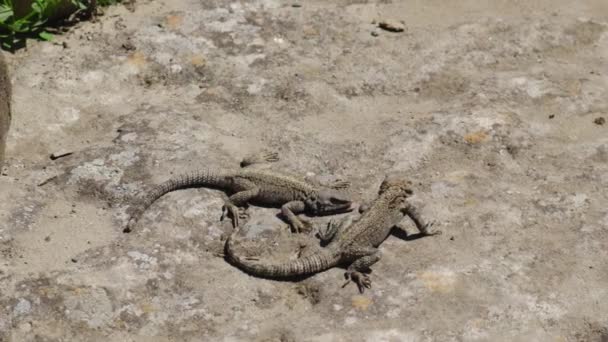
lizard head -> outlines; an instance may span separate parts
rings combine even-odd
[[[324,215],[348,212],[353,210],[353,202],[347,195],[339,191],[332,189],[323,189],[309,196],[305,201],[306,206],[309,210],[318,215]]]
[[[379,190],[379,194],[382,194],[389,190],[394,191],[401,194],[406,197],[410,197],[413,193],[412,186],[412,182],[404,176],[399,174],[394,173],[392,174],[388,174],[385,178],[381,185]]]
[[[389,207],[398,209],[401,211],[407,210],[409,206],[408,199],[413,193],[412,186],[412,182],[408,180],[405,176],[397,174],[388,174],[380,186],[379,194],[387,197],[389,201]]]

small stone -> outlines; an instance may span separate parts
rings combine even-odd
[[[132,51],[136,50],[136,47],[129,41],[128,41],[124,43],[120,46],[125,50],[128,51]]]
[[[394,20],[383,20],[379,22],[378,26],[383,29],[390,32],[403,32],[405,29],[405,25],[401,22]]]
[[[555,116],[556,115],[552,114],[548,116],[549,119],[553,119]]]
[[[45,242],[50,242],[51,241],[51,237],[50,236],[46,236],[44,239]]]
[[[21,297],[15,307],[14,312],[16,316],[27,314],[31,311],[31,303],[26,299],[22,298]]]
[[[293,4],[292,5],[293,8],[298,8],[302,7],[302,5],[298,3],[295,3]]]
[[[73,258],[71,258],[71,262],[73,263],[77,263],[77,259]]]
[[[595,124],[600,125],[604,125],[606,121],[604,117],[599,117],[594,120],[594,122]]]
[[[52,153],[50,156],[50,160],[54,160],[71,155],[73,152],[72,151],[60,150],[60,151]]]
[[[379,33],[375,31],[372,31],[371,34],[374,38],[375,37],[379,36]]]

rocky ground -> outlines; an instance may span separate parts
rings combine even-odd
[[[162,0],[137,2],[133,8],[113,7],[95,21],[81,24],[51,43],[31,42],[28,49],[8,57],[14,85],[14,114],[7,152],[8,164],[0,178],[0,341],[606,341],[608,337],[608,191],[608,4],[605,0],[467,1],[332,1],[284,2],[273,0],[229,1]],[[150,186],[184,170],[236,167],[243,155],[263,149],[278,151],[283,159],[270,168],[321,179],[342,178],[353,182],[352,194],[360,201],[372,199],[385,172],[407,171],[417,185],[415,200],[424,216],[436,220],[444,235],[409,241],[392,236],[382,245],[383,259],[372,268],[373,288],[361,295],[352,284],[342,289],[343,269],[333,269],[297,282],[273,281],[250,277],[227,263],[221,255],[230,224],[219,222],[222,192],[202,189],[181,191],[166,195],[149,209],[133,234],[122,234],[130,203]],[[252,208],[247,243],[269,258],[291,258],[312,236],[291,237],[275,209]],[[404,31],[391,33],[377,26],[389,20]],[[321,225],[329,218],[315,218],[314,223]]]

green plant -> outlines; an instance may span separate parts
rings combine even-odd
[[[16,14],[16,2],[24,0],[0,0],[0,42],[3,49],[12,50],[25,43],[25,39],[35,37],[45,40],[51,40],[53,36],[45,28],[49,25],[49,20],[62,4],[66,4],[67,0],[31,0],[31,7],[28,12],[22,15]],[[69,0],[69,2],[74,6],[76,11],[83,11],[87,9],[91,0]],[[111,2],[117,0],[104,0],[101,2]]]

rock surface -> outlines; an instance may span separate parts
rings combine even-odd
[[[608,109],[608,4],[603,0],[401,2],[371,1],[310,1],[298,8],[277,0],[230,1],[138,1],[133,12],[117,5],[96,22],[83,23],[53,43],[33,43],[13,57],[14,116],[7,147],[8,168],[0,180],[0,340],[23,341],[598,341],[608,336],[608,274],[605,261],[608,249],[608,127],[592,122]],[[218,191],[199,189],[172,193],[151,206],[133,234],[121,234],[129,201],[139,192],[177,172],[200,168],[237,166],[241,157],[261,148],[278,150],[284,158],[272,168],[321,178],[338,177],[352,181],[355,195],[362,201],[372,199],[385,172],[407,170],[417,185],[416,201],[424,215],[438,221],[442,236],[409,241],[392,236],[381,247],[383,259],[372,268],[373,288],[360,296],[353,285],[342,289],[343,269],[334,269],[297,282],[273,281],[249,277],[221,258],[227,223],[218,223],[223,199]],[[292,258],[311,237],[292,239],[276,210],[252,207],[243,242],[249,252],[267,257]],[[373,18],[396,17],[408,24],[406,33],[371,35]],[[52,161],[48,156],[63,149],[74,153]],[[314,218],[317,225],[330,218]]]

